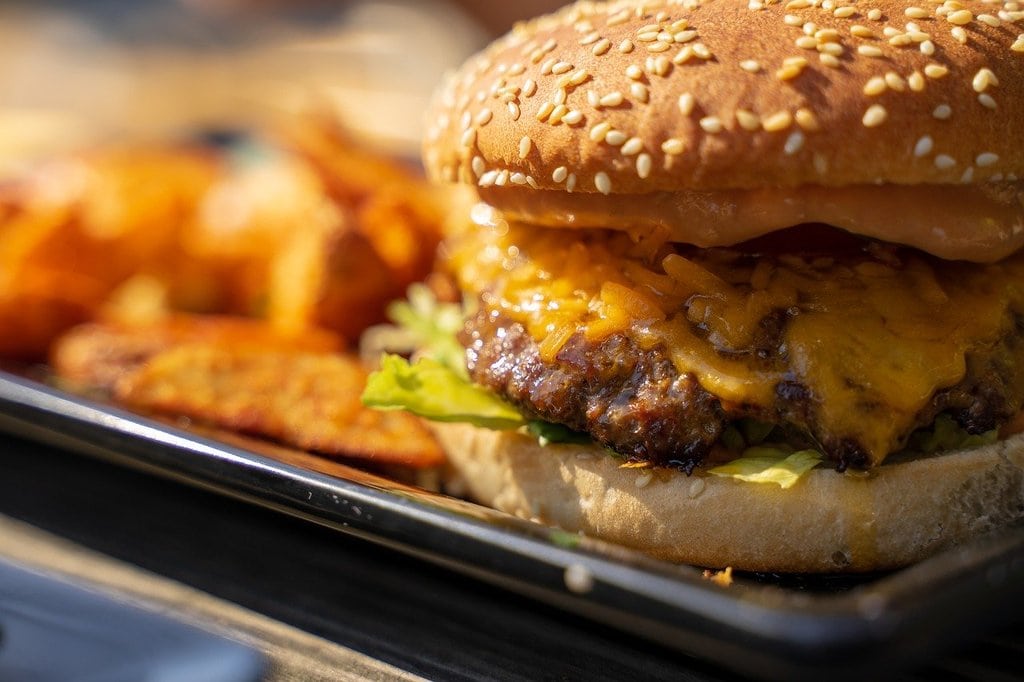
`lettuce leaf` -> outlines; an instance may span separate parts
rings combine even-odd
[[[947,450],[956,450],[994,443],[998,438],[998,430],[993,430],[980,434],[970,434],[956,423],[954,419],[948,414],[939,414],[931,428],[919,430],[913,433],[908,441],[906,450],[927,454]]]
[[[792,487],[802,476],[819,464],[822,460],[822,455],[814,450],[802,450],[790,453],[780,447],[758,446],[747,449],[741,457],[725,464],[708,470],[708,473],[718,476],[728,477],[747,482],[764,483],[774,483],[785,489]]]
[[[458,333],[464,326],[464,308],[456,304],[439,302],[427,286],[415,283],[407,290],[407,300],[397,301],[388,306],[387,315],[408,338],[409,350],[415,350],[419,355],[431,358],[468,380],[465,364],[465,350],[456,338]]]
[[[472,384],[453,370],[435,359],[424,357],[411,364],[400,356],[384,355],[381,361],[381,369],[371,374],[361,399],[365,406],[385,410],[405,410],[431,420],[446,422],[463,422],[486,428],[502,430],[518,428],[527,424],[527,420],[512,406],[485,388]]]

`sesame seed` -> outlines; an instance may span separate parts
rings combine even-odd
[[[560,88],[556,90],[553,99],[554,104],[559,105],[564,105],[567,99],[568,94],[566,89],[564,87],[560,87]]]
[[[560,75],[568,72],[573,69],[573,65],[567,62],[556,62],[551,68],[551,73],[556,75]]]
[[[591,45],[596,42],[600,39],[600,35],[596,32],[592,32],[583,38],[579,40],[579,44],[583,46]]]
[[[552,179],[555,183],[560,184],[566,180],[568,176],[568,169],[564,166],[559,166],[553,171],[552,175]]]
[[[802,49],[816,49],[818,45],[818,41],[811,36],[804,35],[796,39],[795,44],[798,47]]]
[[[760,63],[755,60],[749,59],[750,60],[745,60],[740,63],[741,69],[750,73],[756,73],[762,69]]]
[[[796,15],[790,14],[786,14],[783,19],[784,23],[790,26],[800,26],[804,23],[802,18]]]
[[[902,35],[902,32],[898,29],[894,27],[890,26],[883,27],[883,33],[885,37],[891,38],[896,37]]]
[[[596,91],[592,90],[588,90],[586,94],[587,99],[588,103],[591,107],[598,108],[600,107],[600,97]]]
[[[798,125],[803,129],[807,131],[817,131],[820,127],[819,122],[812,111],[806,108],[800,108],[795,113],[794,117]]]
[[[876,76],[869,79],[863,88],[863,94],[870,96],[876,96],[880,95],[886,91],[887,87],[885,79],[880,76]]]
[[[841,64],[840,60],[835,56],[831,54],[825,53],[819,53],[819,61],[824,65],[830,68],[836,69],[840,68]]]
[[[856,13],[856,9],[852,6],[844,6],[836,8],[833,12],[833,15],[838,18],[848,18],[854,16]]]
[[[904,79],[895,72],[890,71],[885,74],[884,78],[888,87],[893,90],[899,92],[905,91],[906,87],[906,83]]]
[[[934,165],[941,170],[946,170],[956,166],[956,160],[946,154],[940,154],[934,158]]]
[[[802,73],[804,66],[793,63],[789,64],[785,64],[775,72],[776,79],[785,81],[794,79]],[[806,64],[806,59],[803,63]]]
[[[471,167],[474,174],[478,178],[483,175],[486,170],[485,162],[483,158],[479,156],[474,156],[471,162]]]
[[[934,43],[930,40],[925,40],[920,43],[919,48],[920,52],[925,55],[929,56],[933,55],[935,51],[935,47]]]
[[[590,139],[595,142],[600,142],[604,140],[606,136],[611,130],[611,124],[607,122],[602,122],[592,127],[589,132]]]
[[[528,79],[524,84],[522,88],[522,93],[524,97],[532,97],[536,93],[537,87],[536,81],[532,79]]]
[[[969,183],[973,181],[974,171],[974,167],[967,167],[961,176],[960,181],[961,183],[965,184]]]
[[[659,40],[653,43],[650,43],[647,47],[648,51],[658,53],[666,51],[670,49],[671,43]]]
[[[878,58],[884,56],[883,51],[879,47],[872,45],[861,45],[856,49],[860,55],[874,58]]]
[[[817,29],[814,34],[815,39],[823,43],[838,42],[840,39],[840,35],[838,31],[834,29]]]
[[[498,171],[494,170],[489,171],[481,175],[478,181],[478,185],[482,187],[489,187],[495,184],[496,180],[498,176]]]
[[[784,130],[790,126],[792,122],[792,117],[789,111],[783,110],[770,115],[766,118],[762,119],[762,126],[766,131],[773,132]]]
[[[951,107],[947,104],[941,104],[936,106],[932,113],[933,117],[939,120],[946,120],[950,118],[952,113]]]
[[[511,117],[515,121],[520,118],[521,112],[520,107],[514,102],[509,101],[507,105],[507,109]]]
[[[1011,46],[1010,50],[1017,52],[1024,52],[1024,34],[1019,34],[1015,41]]]
[[[699,124],[702,129],[707,133],[714,134],[722,131],[724,127],[722,122],[718,116],[707,116],[700,119]]]
[[[562,104],[557,104],[548,119],[548,123],[552,125],[556,125],[561,122],[562,118],[570,111],[566,105]]]
[[[935,63],[931,63],[925,66],[924,71],[925,75],[933,79],[938,79],[947,76],[949,69],[943,65]]]
[[[548,119],[550,115],[553,111],[555,107],[554,103],[550,102],[544,102],[540,107],[537,112],[536,117],[537,120],[542,122]]]
[[[929,12],[923,8],[917,7],[908,7],[903,13],[908,17],[916,19],[921,19],[929,17]]]
[[[997,104],[993,97],[987,93],[982,93],[978,95],[978,102],[987,108],[995,110],[997,108]]]
[[[862,119],[862,122],[865,127],[876,127],[884,123],[887,118],[887,110],[881,105],[876,104],[869,107],[865,112]]]
[[[570,173],[565,183],[566,191],[570,193],[573,192],[577,184],[577,177],[575,173]]]
[[[975,92],[983,92],[990,86],[998,86],[999,82],[994,73],[989,68],[981,68],[976,74],[972,81],[972,86]]]
[[[603,55],[609,51],[611,47],[611,42],[607,38],[603,38],[596,42],[593,47],[591,51],[594,56],[599,56]]]
[[[541,75],[550,75],[553,71],[554,67],[558,62],[555,58],[550,58],[544,62],[540,69]]]
[[[736,109],[735,116],[738,123],[744,130],[751,131],[755,131],[761,129],[761,121],[758,115],[748,110],[742,109]]]
[[[874,32],[866,26],[860,25],[853,25],[850,29],[851,34],[856,37],[868,39],[874,39],[876,36]]]
[[[785,155],[792,155],[799,151],[802,148],[805,138],[803,133],[799,131],[795,131],[790,134],[785,143],[784,148]]]
[[[805,22],[801,27],[804,34],[809,36],[813,36],[817,30],[817,25],[813,22]]]
[[[489,108],[485,108],[480,110],[475,119],[477,125],[484,126],[492,120],[493,116],[492,112]]]
[[[693,56],[693,51],[691,47],[687,46],[681,49],[672,59],[673,64],[681,65],[690,60]]]
[[[951,29],[951,34],[958,42],[962,44],[966,44],[968,40],[968,37],[965,29],[960,26],[956,26]]]
[[[907,82],[910,89],[915,92],[923,91],[925,87],[925,80],[923,75],[919,71],[915,71],[907,78]]]
[[[881,20],[883,15],[880,9],[875,8],[868,11],[867,16],[869,20],[876,21]]]
[[[684,151],[685,146],[682,140],[675,138],[669,138],[662,143],[661,150],[668,155],[679,155]]]
[[[639,80],[643,78],[643,71],[638,65],[632,64],[627,67],[625,73],[627,77],[633,80]]]
[[[933,140],[930,136],[926,135],[918,139],[914,148],[914,155],[919,158],[927,155],[933,150]]]
[[[605,107],[615,107],[621,105],[624,99],[622,92],[615,91],[601,97],[599,101],[600,106]]]
[[[693,111],[696,105],[695,97],[690,93],[683,93],[678,100],[678,106],[681,113],[685,116],[689,116]]]
[[[613,129],[608,131],[604,137],[604,141],[608,144],[616,147],[625,143],[627,139],[626,133]]]
[[[628,39],[624,39],[618,46],[618,50],[620,53],[627,54],[633,51],[634,45],[632,41]]]
[[[509,180],[514,185],[523,185],[527,184],[526,174],[520,172],[516,172],[511,174]]]
[[[710,50],[702,43],[698,42],[693,44],[692,48],[694,55],[703,60],[710,60],[713,56]]]
[[[637,157],[636,164],[637,175],[642,179],[646,179],[650,175],[653,164],[651,156],[646,153],[642,153]]]
[[[599,172],[595,175],[594,182],[595,186],[598,191],[606,195],[610,194],[612,187],[609,176],[604,172]]]
[[[495,186],[501,187],[506,185],[510,179],[510,171],[506,169],[498,172],[498,173],[494,181]]]
[[[678,32],[673,35],[673,41],[676,43],[683,44],[692,41],[697,37],[697,32],[693,30],[686,30]]]
[[[636,39],[641,42],[655,42],[658,38],[658,30],[649,30],[638,33]]]
[[[959,26],[965,25],[969,23],[973,20],[973,15],[971,11],[966,9],[960,9],[946,15],[946,20],[949,22]]]
[[[999,157],[996,153],[986,152],[981,154],[976,157],[975,162],[978,167],[987,167],[993,165],[999,161]]]
[[[578,110],[572,110],[565,114],[561,119],[564,123],[570,126],[577,125],[583,121],[583,114]]]
[[[475,128],[469,128],[463,132],[460,141],[463,148],[470,148],[475,144],[476,140],[477,132]]]
[[[620,150],[623,155],[628,156],[632,156],[637,154],[643,150],[643,141],[638,137],[632,137],[623,144]]]

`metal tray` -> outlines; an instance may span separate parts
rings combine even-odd
[[[174,478],[374,541],[751,676],[808,680],[826,673],[838,679],[909,667],[1016,617],[1024,594],[1024,528],[1017,528],[940,555],[909,568],[882,576],[834,577],[742,576],[726,588],[705,580],[700,569],[657,561],[624,548],[517,519],[487,508],[411,486],[331,460],[222,433],[213,438],[63,393],[31,380],[0,371],[0,430]]]

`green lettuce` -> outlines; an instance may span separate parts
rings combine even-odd
[[[361,399],[365,406],[385,410],[405,410],[430,420],[445,422],[463,422],[482,427],[501,430],[518,428],[527,424],[527,420],[512,406],[485,388],[474,385],[449,367],[430,357],[422,357],[413,364],[398,356],[386,355],[382,359],[380,369],[370,375]]]
[[[402,333],[409,351],[415,350],[418,355],[430,357],[464,378],[468,379],[464,361],[464,349],[457,339],[458,332],[462,329],[465,315],[463,307],[457,304],[439,302],[427,286],[415,283],[408,289],[407,300],[393,302],[388,308],[387,314]]]
[[[950,415],[944,413],[937,416],[931,428],[919,430],[913,433],[908,441],[906,450],[926,454],[947,450],[955,450],[974,447],[994,443],[998,438],[998,430],[993,430],[980,434],[970,434],[956,423]]]
[[[799,479],[822,461],[822,455],[815,450],[802,450],[791,453],[781,447],[765,445],[748,448],[741,457],[722,465],[709,469],[708,473],[718,476],[728,477],[747,482],[766,483],[774,483],[785,489],[792,487]]]

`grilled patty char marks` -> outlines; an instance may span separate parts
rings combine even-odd
[[[814,397],[799,382],[781,382],[777,387],[774,406],[769,410],[731,404],[727,409],[690,375],[680,373],[661,349],[641,350],[625,335],[617,334],[590,346],[580,334],[571,337],[551,363],[541,360],[537,344],[521,325],[493,312],[481,311],[468,321],[461,339],[467,349],[467,366],[472,379],[505,397],[530,416],[589,433],[594,439],[630,459],[690,471],[707,457],[729,422],[746,416],[776,424],[791,434],[797,444],[809,444],[821,450],[839,468],[868,466],[871,460],[855,436],[827,433],[815,421]],[[1020,333],[1009,333],[998,346],[983,356],[968,356],[968,373],[959,384],[939,392],[918,415],[915,428],[929,426],[940,412],[949,412],[962,427],[973,434],[988,431],[1018,412],[1024,375],[1017,360],[1024,349]],[[758,353],[780,359],[783,354],[760,343]],[[870,412],[886,410],[886,405],[863,405],[867,419]]]

